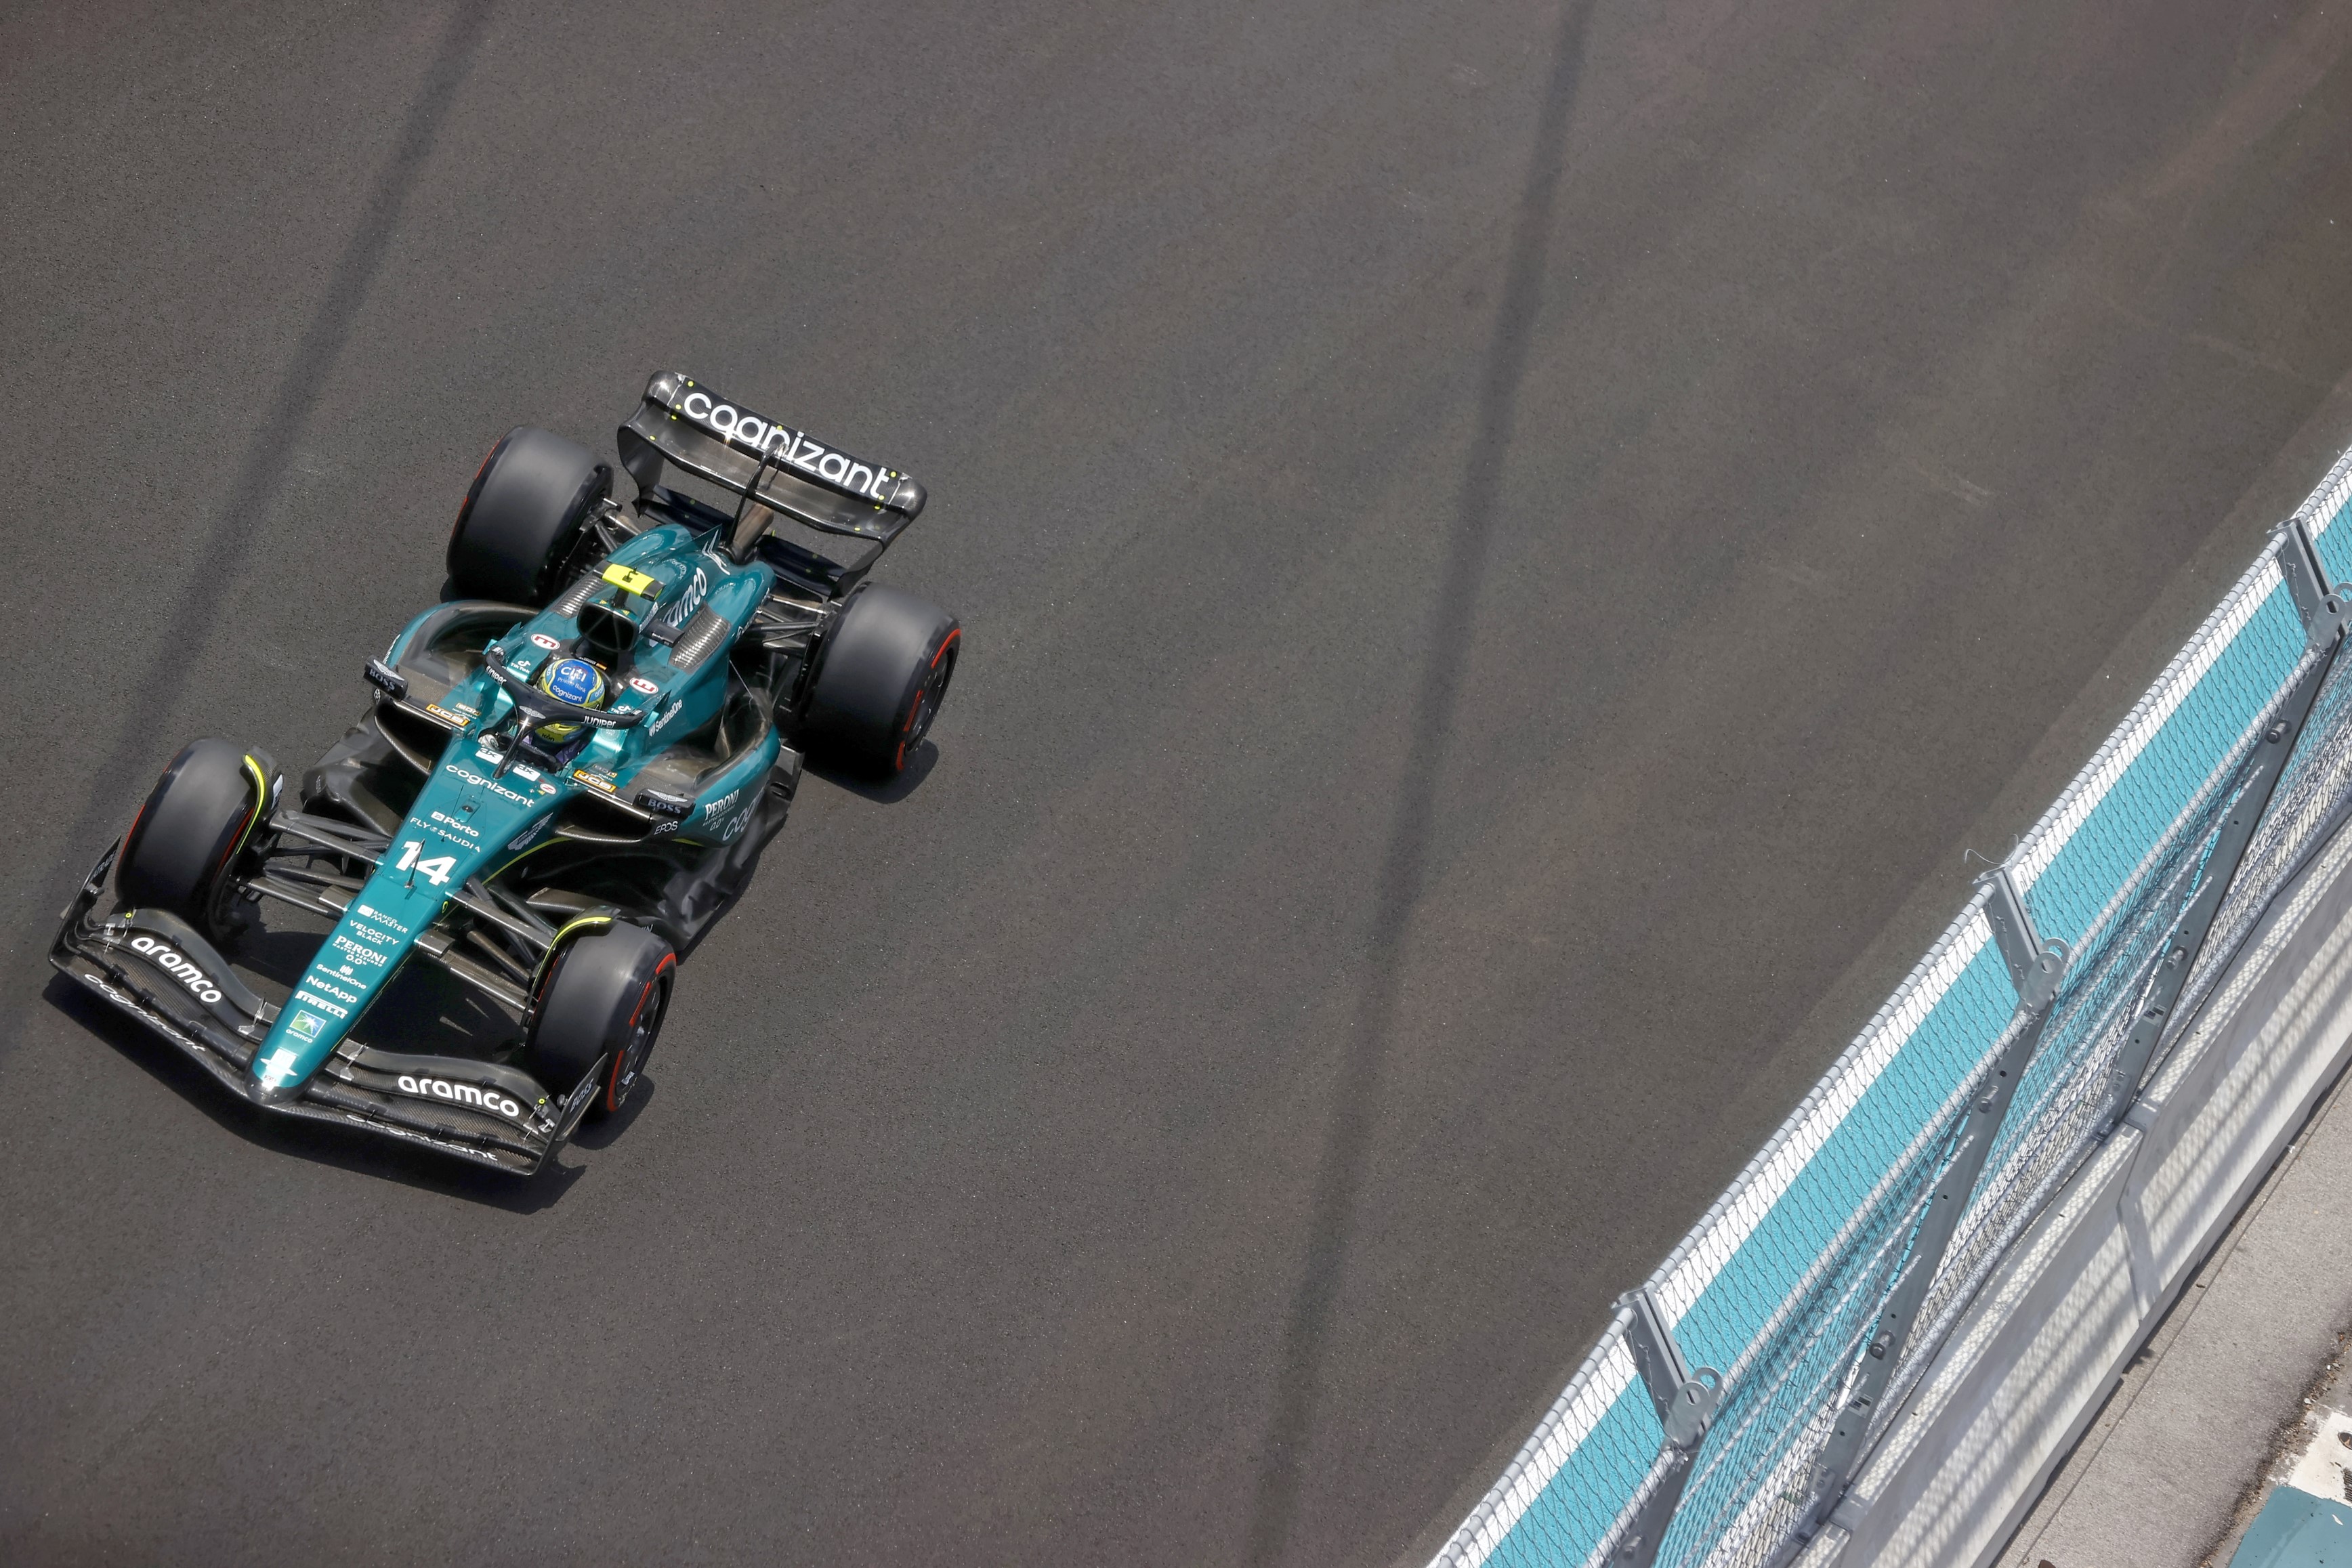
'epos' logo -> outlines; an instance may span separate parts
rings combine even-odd
[[[485,1090],[471,1084],[457,1083],[437,1079],[401,1075],[397,1081],[399,1088],[404,1092],[494,1110],[509,1117],[520,1119],[524,1109],[518,1102],[493,1090]]]
[[[688,392],[677,406],[688,416],[727,439],[764,455],[781,449],[781,461],[807,472],[815,473],[829,482],[881,502],[888,497],[884,482],[895,476],[887,470],[878,470],[839,452],[828,450],[800,433],[722,403],[716,403],[706,392],[697,390]]]

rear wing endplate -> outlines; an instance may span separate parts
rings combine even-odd
[[[667,463],[818,530],[887,543],[919,513],[926,498],[923,487],[908,475],[856,457],[731,402],[680,372],[664,371],[652,376],[638,411],[618,431],[621,461],[643,492],[658,483]]]

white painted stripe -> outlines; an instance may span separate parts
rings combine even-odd
[[[1765,1155],[1678,1251],[1679,1260],[1655,1291],[1671,1325],[1681,1319],[1907,1042],[1991,936],[1979,905],[1967,909],[1938,953],[1864,1032]],[[1585,1441],[1609,1408],[1633,1384],[1637,1371],[1620,1328],[1613,1326],[1597,1355],[1576,1378],[1470,1521],[1434,1561],[1432,1568],[1479,1568]]]
[[[1979,907],[1970,907],[1935,962],[1873,1025],[1780,1137],[1759,1170],[1736,1188],[1732,1197],[1656,1290],[1659,1303],[1670,1324],[1678,1323],[1908,1041],[1990,939],[1990,928]]]
[[[1766,1149],[1678,1249],[1653,1288],[1670,1326],[1680,1322],[1991,938],[1980,904],[1970,905],[1922,969],[1913,974]],[[2273,558],[2266,554],[2224,602],[2011,858],[2011,873],[2027,888],[2116,783],[2283,579]],[[1631,1386],[1636,1369],[1615,1327],[1465,1527],[1434,1562],[1448,1568],[1479,1568],[1587,1438],[1612,1404]]]
[[[1679,1322],[1932,1011],[1991,936],[1979,903],[1972,904],[1770,1143],[1675,1251],[1652,1285],[1671,1324]],[[2283,581],[2273,553],[2266,551],[2241,580],[2108,740],[2019,846],[2009,865],[2021,892],[2030,889]],[[1433,1561],[1432,1568],[1480,1568],[1578,1450],[1637,1375],[1620,1319],[1607,1333],[1481,1504]],[[2298,513],[2315,539],[2352,504],[2352,451],[2346,452]]]
[[[2315,540],[2343,515],[2347,501],[2352,501],[2352,451],[2348,451],[2339,458],[2324,480],[2295,515],[2304,519],[2308,532]]]
[[[1433,1562],[1432,1568],[1480,1568],[1537,1500],[1611,1407],[1634,1382],[1637,1370],[1619,1327],[1613,1326],[1600,1350],[1508,1468],[1480,1509]]]
[[[2217,618],[2171,666],[2062,797],[2056,808],[2034,827],[2008,864],[2021,894],[2030,890],[2210,669],[2284,580],[2273,556],[2266,554],[2242,590],[2224,604]]]
[[[2186,695],[2186,689],[2177,678],[2193,664],[2205,669],[2284,581],[2275,561],[2275,543],[2258,556],[2113,734],[2021,840],[2008,863],[2021,893],[2048,865],[2089,810],[2078,809],[2084,795],[2095,789],[2102,799],[2119,772],[2106,766],[2128,744],[2135,758],[2154,732],[2142,729],[2140,720],[2161,704],[2167,718]],[[2136,745],[2131,745],[2134,730],[2141,730]]]

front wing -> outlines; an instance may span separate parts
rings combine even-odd
[[[119,845],[101,854],[64,915],[49,957],[56,967],[178,1046],[233,1093],[266,1110],[394,1137],[510,1174],[533,1175],[569,1140],[602,1083],[600,1069],[560,1102],[517,1069],[473,1060],[389,1053],[347,1040],[306,1082],[270,1088],[253,1072],[254,1059],[279,1009],[243,986],[216,951],[185,923],[164,912],[133,910],[95,918]]]

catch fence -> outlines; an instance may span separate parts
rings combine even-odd
[[[2150,1026],[2167,1050],[2277,894],[2352,810],[2352,658],[2336,659],[2342,609],[2324,586],[2352,580],[2352,451],[2344,455],[2095,755],[1974,896],[1831,1070],[1612,1323],[1530,1438],[1432,1566],[1656,1564],[1683,1568],[1774,1568],[1810,1538],[2004,1254],[2122,1115],[2157,1066],[2133,1034],[2188,961],[2187,987]],[[2190,901],[2212,885],[2227,889],[2201,946],[2180,936]],[[2266,802],[2257,754],[2284,732],[2292,752]],[[1953,1183],[1965,1207],[1943,1241],[1927,1211]],[[2242,806],[2260,821],[2233,870],[2229,819]],[[2011,1100],[1986,1118],[2000,1072],[2026,1051]],[[2037,995],[2023,959],[2047,952],[2057,988]],[[1906,1271],[1927,1291],[1889,1332]]]

